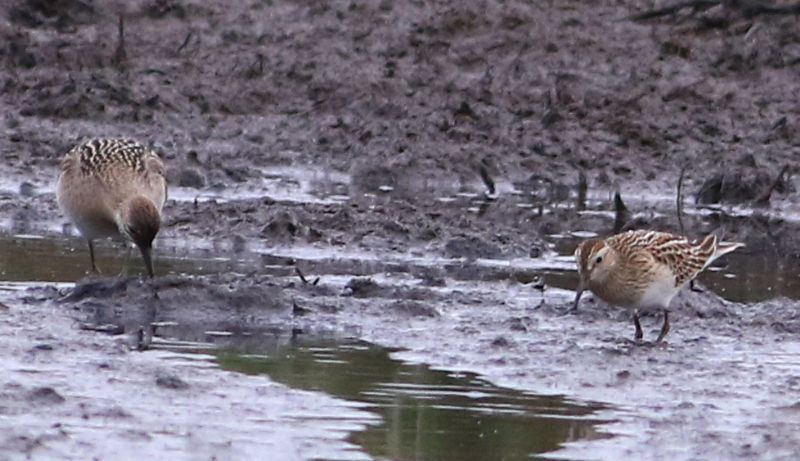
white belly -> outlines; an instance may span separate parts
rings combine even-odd
[[[675,281],[674,276],[670,270],[664,270],[655,277],[653,282],[645,291],[639,301],[639,308],[668,308],[673,297],[679,292],[680,288],[675,286]]]

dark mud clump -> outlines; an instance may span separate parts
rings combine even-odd
[[[740,166],[716,173],[704,181],[695,195],[695,202],[699,204],[713,204],[717,203],[740,204],[767,204],[773,193],[785,194],[796,192],[790,180],[790,170],[785,168],[777,172],[770,169],[757,167],[754,157],[750,155],[745,157],[739,162]]]
[[[292,302],[283,293],[282,288],[261,277],[243,279],[232,276],[217,276],[209,278],[166,276],[151,280],[142,280],[137,278],[102,280],[79,283],[61,298],[61,302],[81,312],[84,320],[94,325],[123,325],[126,331],[133,331],[142,326],[157,322],[176,322],[189,328],[206,325],[217,325],[222,328],[240,328],[246,324],[266,324],[289,319]]]
[[[44,27],[53,27],[65,31],[78,25],[91,23],[98,18],[98,12],[91,1],[75,0],[24,0],[18,2],[9,9],[8,17],[12,22],[22,26],[31,28]]]
[[[462,258],[474,259],[481,258],[494,259],[500,256],[502,252],[498,246],[477,237],[456,237],[446,242],[444,250],[445,254],[451,257],[458,258]]]

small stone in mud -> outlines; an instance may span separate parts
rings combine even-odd
[[[631,374],[632,373],[628,370],[621,370],[623,371],[619,371],[616,375],[617,379],[623,380],[626,379],[630,378]]]
[[[524,324],[522,319],[520,318],[514,318],[510,319],[510,329],[513,331],[527,332],[528,330],[526,326]]]
[[[353,278],[344,286],[347,293],[355,297],[366,297],[371,295],[380,289],[379,285],[371,278]]]
[[[434,307],[420,302],[412,301],[399,301],[389,305],[388,309],[395,312],[417,317],[428,317],[432,318],[438,316],[438,313]]]
[[[117,406],[107,408],[101,409],[93,413],[91,416],[97,417],[110,418],[121,419],[126,418],[130,418],[133,416],[122,408]]]
[[[247,239],[243,236],[239,234],[235,234],[231,236],[232,250],[236,253],[241,253],[245,251],[247,247]]]
[[[90,297],[97,298],[107,298],[118,293],[126,290],[129,281],[125,279],[116,279],[114,280],[98,280],[78,283],[73,289],[60,300],[62,302],[76,302]]]
[[[502,336],[499,336],[493,340],[491,344],[493,347],[502,348],[507,348],[511,346],[511,344],[509,340]]]
[[[160,387],[178,390],[187,389],[190,385],[175,375],[170,375],[164,374],[157,376],[156,380],[156,384]]]
[[[50,387],[39,387],[30,392],[28,396],[28,400],[32,402],[43,404],[59,404],[64,402],[65,398],[52,388]]]
[[[422,286],[435,287],[442,287],[446,286],[446,281],[444,278],[440,277],[429,276],[425,276],[420,283]]]
[[[42,344],[38,344],[33,347],[32,351],[36,352],[37,351],[51,351],[54,349],[52,345],[43,343]]]
[[[179,173],[177,181],[179,187],[186,187],[198,189],[205,187],[206,181],[202,174],[196,170],[192,168],[185,168]]]
[[[20,184],[19,192],[20,196],[25,197],[33,197],[36,193],[36,188],[31,182],[25,181]]]
[[[474,236],[468,237],[457,237],[449,240],[445,245],[445,252],[449,257],[456,258],[462,258],[475,259],[480,258],[493,259],[501,256],[502,252],[498,246]]]
[[[287,211],[282,211],[275,214],[271,219],[267,225],[262,228],[261,233],[261,237],[276,240],[291,240],[295,238],[305,237],[312,241],[317,240],[321,237],[321,233],[304,225],[295,213]]]

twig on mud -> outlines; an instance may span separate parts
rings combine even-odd
[[[637,14],[629,17],[629,19],[636,21],[646,20],[674,14],[683,9],[687,8],[691,8],[696,11],[708,9],[721,3],[721,0],[689,0],[664,7]]]
[[[676,209],[678,222],[681,235],[685,235],[685,230],[682,218],[683,210],[683,201],[682,188],[686,169],[685,165],[681,168],[677,186],[676,205]]]
[[[615,219],[613,233],[616,234],[621,231],[628,220],[629,216],[629,211],[622,199],[619,191],[616,191],[614,197],[614,203]]]
[[[111,335],[119,335],[124,334],[125,331],[124,326],[115,324],[96,324],[86,322],[88,323],[82,323],[78,326],[82,330],[91,331],[103,333]]]
[[[177,48],[176,52],[179,53],[188,45],[190,41],[193,36],[193,31],[189,31],[184,40],[182,44]]]
[[[784,15],[795,14],[800,14],[800,3],[789,4],[785,5],[772,5],[755,1],[748,2],[744,1],[737,5],[742,11],[744,16],[750,18],[762,14]]]
[[[495,183],[493,179],[490,175],[488,169],[488,161],[486,158],[482,158],[479,167],[479,172],[482,180],[486,186],[488,190],[488,195],[494,195],[496,190]]]
[[[780,171],[776,177],[772,182],[753,202],[754,205],[764,206],[768,205],[771,197],[772,192],[779,186],[783,179],[783,177],[789,170],[789,166],[787,163]]]
[[[303,284],[307,284],[309,282],[308,281],[303,273],[300,269],[299,267],[295,266],[295,271],[301,280]]]
[[[148,331],[146,331],[144,326],[139,326],[139,327],[136,333],[136,337],[135,350],[140,351],[145,351],[149,349],[152,342],[152,334],[148,334]]]
[[[114,54],[112,58],[112,64],[119,69],[121,69],[125,67],[127,61],[127,57],[125,49],[124,36],[124,16],[121,14],[119,14],[118,19],[118,43]]]
[[[292,302],[292,315],[295,316],[303,316],[313,311],[310,310],[302,307],[293,299]]]
[[[585,172],[581,169],[579,172],[579,176],[577,188],[577,200],[576,207],[577,211],[581,211],[585,210],[587,193],[588,188],[588,184]]]
[[[703,11],[715,6],[722,4],[729,8],[737,10],[746,18],[752,18],[759,15],[785,15],[800,14],[800,3],[796,3],[784,5],[774,5],[759,1],[737,0],[733,1],[725,0],[689,0],[661,8],[647,11],[629,17],[630,20],[639,21],[657,18],[674,14],[683,9],[692,8],[695,12],[699,11]]]
[[[320,279],[320,277],[316,277],[313,281],[309,282],[309,281],[305,276],[304,274],[298,266],[295,266],[295,271],[298,276],[301,280],[303,284],[309,284],[309,283],[314,286],[315,286],[319,283]]]

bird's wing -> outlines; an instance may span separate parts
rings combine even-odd
[[[665,265],[675,274],[675,285],[680,286],[693,279],[704,267],[710,255],[705,252],[697,251],[697,247],[690,242],[685,237],[668,233],[652,231],[632,231],[617,235],[609,239],[609,243],[615,250],[629,258],[634,258],[642,252],[649,253],[655,262]]]

